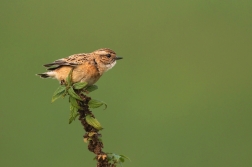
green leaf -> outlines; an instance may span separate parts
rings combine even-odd
[[[88,104],[89,107],[92,108],[97,108],[103,105],[105,105],[105,109],[104,107],[105,110],[107,108],[107,104],[105,102],[93,99],[91,99]]]
[[[109,162],[110,161],[114,161],[112,162],[118,163],[119,162],[120,163],[125,161],[125,159],[129,159],[127,160],[131,161],[129,158],[123,155],[119,155],[114,153],[107,153],[108,157]]]
[[[59,86],[55,92],[54,93],[52,97],[52,102],[53,102],[59,98],[64,96],[63,95],[67,92],[65,90],[65,86],[61,86],[63,85]]]
[[[82,100],[79,95],[76,94],[73,88],[74,87],[70,87],[68,90],[69,95],[76,99],[81,100]]]
[[[69,101],[72,106],[78,109],[82,108],[79,106],[77,101],[74,97],[70,96],[69,97]]]
[[[72,76],[73,68],[72,68],[68,75],[67,79],[66,79],[68,87],[69,86],[73,85],[72,84]]]
[[[120,162],[124,162],[126,160],[122,157],[119,158]]]
[[[124,155],[120,155],[122,158],[127,159],[130,161],[131,161],[130,158]]]
[[[70,105],[70,113],[69,124],[73,123],[71,122],[74,121],[79,114],[78,112],[78,108],[74,107],[75,106]]]
[[[94,118],[90,116],[92,115],[87,115],[85,118],[88,124],[92,126],[96,129],[98,130],[102,130],[103,129],[97,119]]]
[[[78,89],[76,90],[83,89],[87,84],[87,82],[80,82],[73,84],[74,89]]]
[[[120,161],[118,160],[122,157],[121,156],[113,153],[112,156],[113,161],[118,162]]]
[[[89,92],[91,92],[99,88],[97,87],[99,86],[93,85],[89,86],[85,89],[85,90]]]

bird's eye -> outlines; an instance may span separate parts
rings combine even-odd
[[[109,58],[111,57],[111,54],[109,54],[105,55]]]

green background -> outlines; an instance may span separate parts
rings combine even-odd
[[[1,58],[0,135],[0,166],[43,167],[64,166],[95,166],[94,155],[87,150],[87,144],[83,142],[84,131],[78,120],[68,125],[69,107],[67,99],[59,100],[54,103],[50,102],[52,94],[58,86],[58,82],[54,80],[42,80],[34,74],[46,71],[41,65],[75,53],[91,52],[97,49],[107,47],[116,51],[119,56],[124,56],[123,60],[118,61],[116,66],[102,77],[97,83],[99,89],[90,95],[94,98],[105,101],[108,105],[107,110],[99,109],[92,110],[105,129],[102,131],[105,151],[123,154],[131,158],[132,162],[126,161],[123,166],[138,166],[199,167],[252,167],[252,142],[251,122],[252,94],[251,84],[252,40],[252,1],[238,0],[212,0],[206,1],[200,0],[120,1],[85,1],[77,0],[69,1],[51,0],[37,1],[1,0],[0,5],[0,54]]]

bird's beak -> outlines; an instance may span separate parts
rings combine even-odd
[[[119,60],[124,58],[122,57],[117,57],[116,55],[115,60]]]

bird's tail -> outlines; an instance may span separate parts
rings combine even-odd
[[[53,71],[49,71],[44,73],[39,74],[35,74],[41,77],[42,78],[51,78],[49,77],[54,78],[55,78],[55,72]]]
[[[42,78],[46,78],[50,77],[47,73],[44,73],[40,74],[35,74],[41,77]]]

